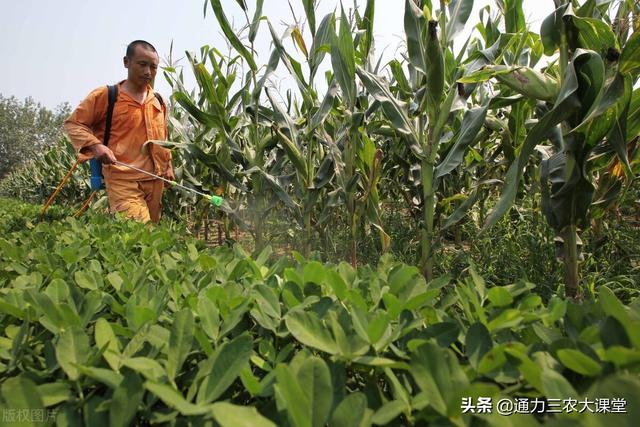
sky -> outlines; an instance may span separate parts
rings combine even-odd
[[[114,83],[127,78],[122,61],[127,44],[134,39],[143,39],[152,43],[159,52],[162,66],[165,62],[173,41],[173,59],[183,58],[178,64],[186,65],[184,51],[197,52],[203,44],[215,47],[226,53],[227,45],[211,9],[203,16],[204,0],[61,0],[51,1],[29,0],[3,0],[0,7],[0,59],[0,92],[4,97],[13,96],[22,99],[29,96],[51,109],[66,101],[75,106],[93,89],[99,86]],[[375,49],[386,60],[397,57],[397,47],[404,39],[403,24],[404,0],[376,0],[374,25]],[[287,0],[265,0],[263,12],[279,34],[283,34],[288,26],[295,22]],[[525,17],[532,30],[538,32],[541,22],[553,9],[553,0],[524,0]],[[268,26],[262,22],[256,42],[258,65],[266,64],[272,48]],[[222,0],[225,13],[236,29],[245,24],[244,14],[235,0]],[[339,0],[318,0],[316,12],[317,26],[327,13],[339,9]],[[467,28],[477,21],[480,8],[489,3],[495,12],[497,8],[490,0],[476,0]],[[171,90],[159,71],[154,88],[166,97],[170,96]],[[296,19],[307,29],[305,17],[300,0],[291,0]],[[195,85],[190,69],[185,69],[187,88]],[[254,0],[247,0],[249,16],[253,16]],[[289,52],[295,49],[289,37],[285,42],[285,47]],[[353,0],[344,0],[345,10],[353,6]],[[307,46],[311,47],[311,39],[307,31],[305,37]],[[467,38],[469,32],[458,35],[458,40]],[[330,62],[328,54],[324,62]]]

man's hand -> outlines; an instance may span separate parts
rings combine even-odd
[[[102,144],[96,144],[89,147],[95,158],[103,163],[108,164],[114,164],[117,160],[113,152],[106,146]]]
[[[175,181],[176,178],[175,177],[173,169],[171,165],[170,164],[168,168],[166,171],[163,175],[163,178],[167,179],[171,181]],[[165,182],[165,187],[170,187],[170,185],[166,183]]]
[[[175,179],[175,177],[174,172],[172,167],[169,167],[166,172],[165,174],[165,178],[174,181]]]

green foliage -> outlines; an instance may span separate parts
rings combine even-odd
[[[196,232],[216,221],[227,242],[232,240],[232,227],[241,228],[244,238],[257,248],[282,242],[306,256],[317,250],[327,259],[349,259],[352,265],[376,261],[380,254],[390,250],[413,263],[418,252],[423,273],[427,279],[462,260],[458,250],[443,261],[443,242],[451,236],[458,247],[472,247],[471,256],[490,280],[535,276],[533,265],[540,265],[539,280],[552,290],[560,283],[553,260],[554,241],[537,221],[542,211],[557,235],[565,237],[565,281],[572,296],[593,285],[591,257],[582,266],[582,287],[579,276],[578,231],[590,247],[590,220],[598,221],[619,207],[639,171],[640,153],[637,135],[640,128],[637,51],[639,43],[637,28],[630,24],[639,11],[633,2],[556,2],[557,9],[536,28],[528,28],[521,0],[499,0],[481,9],[478,23],[465,41],[460,37],[474,21],[472,0],[445,1],[403,0],[404,48],[386,65],[377,56],[373,36],[374,0],[358,2],[316,18],[316,1],[306,0],[290,5],[294,21],[283,33],[263,12],[264,1],[229,3],[245,20],[232,29],[232,10],[223,9],[222,1],[206,0],[204,6],[229,42],[229,54],[207,45],[186,55],[186,71],[169,59],[164,75],[172,88],[170,127],[177,181],[207,193],[224,194],[226,202],[219,210],[180,191],[165,192],[164,215],[186,220]],[[42,203],[72,163],[73,153],[57,148],[60,154],[48,153],[1,182],[1,194]],[[482,223],[484,235],[501,236],[491,226],[512,238],[515,253],[534,250],[536,262],[513,267],[487,254],[487,242],[474,225]],[[86,172],[78,171],[59,197],[61,203],[71,204],[84,200]],[[260,36],[270,38],[273,49],[266,64],[257,64],[256,41]],[[410,227],[404,227],[384,210],[398,207]],[[275,77],[290,78],[292,90],[276,90]],[[195,90],[185,88],[184,72],[192,72],[198,85]],[[525,230],[521,217],[533,218],[534,231]],[[323,85],[318,79],[318,71],[329,65]],[[308,25],[299,23],[303,13]]]
[[[202,176],[211,177],[238,197],[225,213],[252,234],[258,248],[280,231],[276,225],[269,234],[269,223],[290,223],[286,231],[294,240],[303,235],[301,251],[308,255],[314,248],[328,253],[327,224],[347,228],[351,235],[343,240],[353,266],[364,256],[357,241],[375,231],[382,251],[395,245],[383,219],[382,205],[404,202],[420,233],[420,262],[425,278],[433,277],[439,240],[471,215],[480,216],[486,232],[522,201],[521,195],[531,190],[542,194],[541,209],[558,234],[565,234],[568,291],[576,296],[579,283],[576,227],[587,229],[591,211],[611,207],[637,171],[631,156],[636,155],[637,97],[632,89],[638,78],[633,52],[637,51],[638,36],[623,25],[638,9],[624,1],[614,12],[590,0],[581,5],[561,2],[536,33],[527,27],[521,0],[494,2],[499,14],[490,17],[491,5],[482,9],[476,30],[459,46],[453,42],[470,20],[473,0],[441,2],[405,0],[403,20],[407,51],[384,67],[374,57],[372,46],[373,2],[327,14],[317,26],[313,0],[301,2],[309,24],[308,31],[295,22],[281,38],[266,16],[274,49],[265,68],[257,68],[251,55],[259,28],[262,3],[257,4],[251,20],[247,5],[239,3],[248,22],[238,33],[249,30],[248,44],[232,32],[218,2],[211,2],[216,18],[238,56],[214,56],[205,45],[198,60],[189,55],[199,88],[195,94],[186,92],[175,69],[166,75],[176,89],[175,97],[197,132],[184,146],[203,166]],[[268,82],[283,65],[298,90],[277,95]],[[327,89],[323,96],[313,78],[328,52],[332,69],[326,75]],[[625,174],[602,172],[615,155]],[[543,153],[540,173],[531,158],[535,151]],[[248,68],[240,84],[233,85],[235,77]],[[287,35],[300,55],[288,48]],[[494,203],[497,187],[502,187],[498,203]],[[559,60],[548,58],[559,51]]]
[[[0,180],[11,171],[17,169],[54,144],[60,139],[62,132],[62,124],[70,112],[70,105],[62,104],[52,111],[35,102],[32,98],[27,98],[22,102],[13,97],[6,98],[0,94]]]
[[[38,152],[33,153],[31,158],[25,161],[22,165],[6,175],[0,182],[0,195],[34,203],[45,203],[65,176],[71,169],[76,161],[77,156],[72,146],[65,137],[59,137],[56,142]],[[81,204],[90,196],[88,164],[80,164],[72,174],[56,198],[55,203],[68,206]]]
[[[0,372],[5,379],[0,390],[0,409],[44,408],[56,411],[56,424],[99,419],[112,425],[215,423],[222,425],[346,426],[438,424],[468,426],[491,421],[482,414],[461,412],[462,397],[484,397],[625,398],[628,414],[615,418],[621,421],[638,416],[640,345],[640,305],[634,296],[625,306],[608,287],[602,286],[580,305],[556,295],[543,299],[536,293],[536,285],[524,279],[491,286],[472,268],[455,280],[444,275],[428,284],[417,269],[383,256],[376,267],[353,268],[346,263],[324,264],[293,254],[293,259],[273,257],[269,249],[249,256],[240,246],[208,249],[201,242],[177,237],[178,230],[167,224],[154,227],[92,214],[83,222],[69,217],[16,229],[10,220],[17,214],[36,215],[39,208],[4,199],[0,209],[0,227],[7,231],[0,240]],[[598,415],[575,414],[528,420],[534,426],[540,421],[600,423]]]
[[[180,191],[165,192],[165,214],[186,220],[197,231],[214,221],[230,243],[233,226],[242,229],[242,239],[259,250],[273,243],[325,261],[349,260],[352,266],[375,263],[385,251],[420,267],[427,280],[444,273],[460,278],[472,260],[488,283],[534,280],[545,298],[566,288],[575,297],[580,289],[594,295],[598,285],[607,284],[627,302],[637,294],[637,232],[621,219],[636,215],[629,192],[640,165],[639,131],[638,50],[638,30],[629,24],[638,11],[634,2],[557,2],[557,9],[536,28],[528,28],[521,0],[500,0],[481,9],[479,23],[465,41],[459,38],[472,18],[473,1],[404,0],[403,22],[407,49],[386,65],[377,57],[373,36],[374,0],[336,10],[317,20],[314,0],[291,4],[292,13],[304,12],[308,25],[299,24],[298,16],[282,35],[263,12],[264,1],[229,3],[245,17],[238,30],[231,27],[230,12],[218,0],[203,2],[229,42],[229,54],[208,46],[186,54],[186,65],[198,84],[195,90],[185,88],[184,71],[170,61],[164,72],[173,89],[170,127],[177,181],[210,194],[224,193],[226,202],[219,210]],[[42,203],[74,160],[67,145],[54,148],[0,183],[2,194]],[[77,171],[58,199],[69,204],[84,200],[87,172]],[[274,308],[272,313],[298,330],[301,325],[315,324],[318,319],[303,313],[287,316],[275,309],[273,294],[261,287],[256,292]],[[205,335],[219,341],[221,312],[208,300],[199,297],[197,305],[206,308]],[[171,342],[181,346],[171,357],[169,376],[175,378],[190,349],[185,336],[173,334]],[[270,38],[273,49],[266,64],[258,66],[255,42],[260,35]],[[300,335],[337,354],[339,340],[304,333]],[[284,71],[292,81],[293,90],[277,91],[271,77]],[[90,272],[80,270],[73,278],[83,289],[96,290]],[[131,320],[136,329],[156,314],[145,309]],[[258,314],[265,329],[278,330],[273,317]],[[554,233],[565,238],[564,251],[556,252]],[[326,86],[316,82],[323,64],[333,67],[324,74]],[[561,280],[556,255],[565,261],[566,277]],[[186,313],[177,318],[187,326],[193,324]],[[11,229],[26,222],[13,218]],[[578,231],[585,243],[578,251]],[[508,301],[504,296],[491,294],[498,301]],[[395,402],[386,409],[392,413],[398,406]],[[359,352],[357,343],[346,352]],[[622,208],[625,216],[614,217]]]

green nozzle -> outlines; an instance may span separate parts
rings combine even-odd
[[[218,207],[222,205],[223,201],[223,198],[219,196],[213,195],[210,198],[210,203],[213,205]]]

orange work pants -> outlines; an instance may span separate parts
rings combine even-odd
[[[141,181],[114,179],[110,179],[105,181],[110,210],[113,213],[124,212],[126,217],[145,223],[149,221],[159,222],[161,213],[161,203],[163,187],[163,182],[157,179]]]

